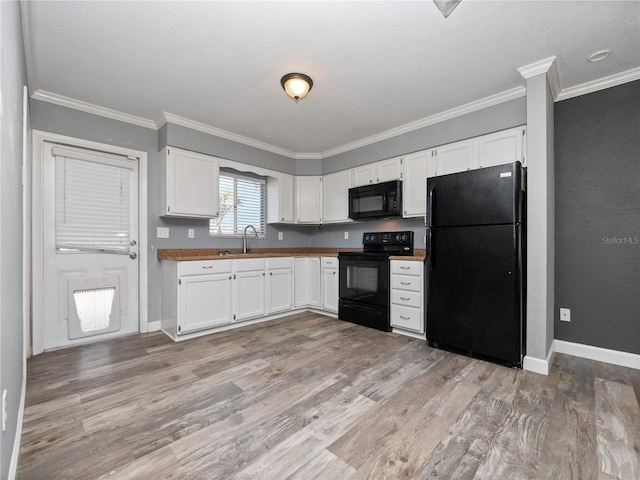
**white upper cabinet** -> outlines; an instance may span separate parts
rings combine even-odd
[[[377,172],[376,183],[385,182],[389,181],[402,179],[403,175],[402,169],[402,165],[403,157],[394,158],[377,162],[375,164],[377,168]]]
[[[477,143],[476,138],[464,141],[444,145],[434,149],[433,161],[435,162],[433,167],[434,175],[439,176],[470,170],[477,168]]]
[[[351,221],[348,217],[348,206],[349,202],[348,195],[348,191],[352,184],[352,170],[346,170],[323,176],[322,187],[322,219],[323,223],[334,223]]]
[[[376,173],[376,167],[372,164],[368,164],[353,168],[353,186],[355,187],[375,183]]]
[[[320,223],[322,219],[321,217],[322,211],[322,177],[318,176],[295,176],[296,218],[296,223]]]
[[[510,163],[518,161],[525,163],[524,153],[525,149],[526,133],[525,127],[518,127],[512,129],[506,130],[483,136],[478,138],[478,163],[480,168]]]
[[[267,223],[292,223],[295,221],[294,212],[294,176],[287,174],[280,174],[276,177],[269,177],[267,181],[267,192],[268,200]]]
[[[390,159],[376,162],[353,168],[353,187],[358,186],[395,180],[402,179],[403,175],[402,170],[402,156]]]
[[[219,162],[217,158],[172,147],[166,147],[161,153],[161,216],[167,216],[201,218],[210,218],[218,216],[219,212],[218,180],[219,172]]]
[[[425,198],[426,186],[426,179],[432,175],[431,171],[433,150],[426,150],[403,156],[404,177],[403,182],[403,217],[415,217],[424,216],[426,212],[426,202]]]

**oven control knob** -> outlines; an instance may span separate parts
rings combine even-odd
[[[402,234],[402,240],[405,241],[407,240],[407,234]]]

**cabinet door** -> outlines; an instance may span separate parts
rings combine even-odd
[[[179,298],[178,335],[186,333],[231,323],[231,303],[232,285],[230,273],[187,276],[180,277],[179,284]]]
[[[320,308],[322,307],[322,283],[321,278],[322,276],[320,258],[316,257],[308,258],[309,274],[309,306]]]
[[[384,182],[395,180],[402,179],[403,176],[402,171],[402,157],[399,157],[374,163],[376,166],[376,176],[375,183],[379,183]]]
[[[323,309],[329,311],[337,313],[338,309],[339,286],[338,274],[338,270],[331,268],[324,268],[322,276],[323,280]]]
[[[267,182],[267,193],[268,199],[267,203],[268,207],[267,218],[267,223],[290,223],[294,222],[294,176],[285,174],[282,174],[277,177],[270,177]]]
[[[467,140],[469,141],[458,142],[451,144],[442,146],[436,149],[436,158],[435,175],[439,176],[468,170],[477,168],[477,140]]]
[[[429,160],[433,150],[425,150],[427,151],[418,152],[404,157],[403,203],[403,217],[411,217],[424,216],[426,212],[426,180],[429,175]]]
[[[218,216],[219,210],[218,182],[219,170],[219,161],[213,157],[171,147],[167,147],[164,153],[161,171],[162,180],[161,191],[163,215],[168,216],[204,218],[210,218]]]
[[[336,222],[343,222],[350,221],[348,214],[349,201],[348,192],[352,185],[352,170],[346,170],[323,176],[322,187],[322,204],[323,210],[322,219],[323,223]]]
[[[265,270],[259,271],[248,271],[238,272],[234,274],[234,320],[238,321],[266,315],[265,314]]]
[[[510,163],[517,161],[525,162],[523,155],[526,131],[524,127],[520,127],[482,136],[478,138],[479,165],[480,168]]]
[[[360,186],[375,183],[376,175],[376,168],[374,164],[367,164],[352,169],[353,177],[353,187]]]
[[[296,192],[296,219],[298,223],[320,223],[321,219],[321,197],[322,193],[321,186],[321,177],[315,176],[298,176],[295,178]]]
[[[309,259],[301,257],[294,259],[294,305],[296,308],[306,306],[309,304]]]
[[[271,314],[279,312],[287,311],[292,309],[292,303],[293,277],[291,269],[275,269],[267,272],[267,314]]]

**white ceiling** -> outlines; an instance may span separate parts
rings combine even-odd
[[[116,1],[23,2],[25,41],[30,87],[33,96],[153,127],[167,118],[224,134],[294,158],[321,158],[392,134],[473,102],[480,104],[523,95],[523,79],[517,69],[555,55],[561,97],[640,77],[640,1],[492,1],[464,0],[446,20],[430,0],[415,1],[163,2]],[[311,75],[315,84],[309,95],[297,104],[287,97],[280,86],[280,76],[292,71]],[[597,50],[611,48],[612,55],[600,63],[590,63],[585,59]]]

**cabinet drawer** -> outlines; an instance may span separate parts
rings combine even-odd
[[[391,324],[392,326],[420,333],[424,333],[424,321],[422,313],[423,309],[417,308],[400,306],[396,305],[392,305],[391,310]]]
[[[273,269],[289,268],[293,268],[293,257],[276,257],[272,258],[266,258],[266,267],[268,270]]]
[[[422,306],[422,296],[420,292],[416,292],[403,290],[392,290],[392,294],[391,296],[393,304],[408,306],[419,308]]]
[[[422,271],[423,263],[418,261],[410,261],[393,260],[391,263],[391,274],[414,275],[418,276],[422,275]]]
[[[391,275],[391,283],[392,289],[406,290],[418,292],[422,292],[422,278],[415,276],[399,275],[393,274],[395,275]]]
[[[222,273],[231,272],[231,260],[199,260],[195,261],[184,261],[178,263],[178,276],[191,275],[200,275],[216,273]]]
[[[336,257],[322,257],[321,262],[322,269],[323,268],[338,268],[338,258]]]
[[[250,259],[243,259],[233,260],[233,266],[234,272],[241,272],[261,270],[265,270],[265,258],[252,258]]]

